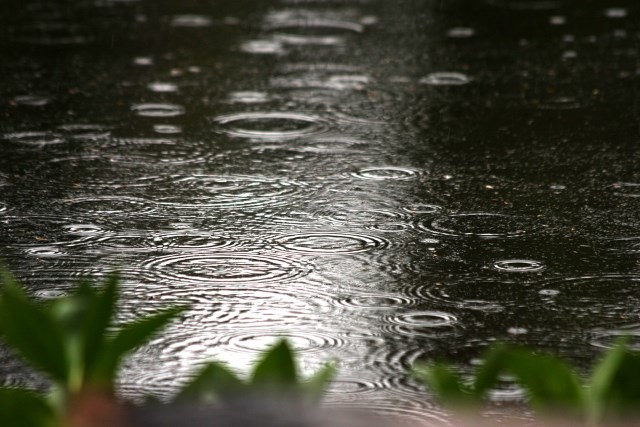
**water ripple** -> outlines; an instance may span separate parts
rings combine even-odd
[[[82,124],[77,123],[73,124],[69,124],[61,125],[56,128],[57,133],[68,139],[77,140],[98,140],[108,138],[111,133],[110,129],[106,126],[98,124]]]
[[[537,272],[544,270],[545,266],[541,262],[532,260],[516,259],[512,259],[508,260],[503,260],[495,262],[492,266],[499,271],[520,273]]]
[[[553,311],[560,310],[564,313],[571,313],[574,319],[600,323],[609,324],[614,321],[622,322],[637,318],[640,313],[640,276],[620,274],[601,274],[575,277],[568,277],[552,280],[541,284],[540,294],[545,296],[546,300],[545,308]]]
[[[140,198],[115,195],[103,196],[88,196],[65,199],[58,201],[63,204],[65,208],[77,213],[81,213],[89,215],[129,214],[140,215],[146,215],[155,211],[157,207],[153,205],[147,200]]]
[[[449,283],[437,283],[415,287],[409,293],[425,300],[435,302],[440,306],[444,305],[461,309],[479,311],[487,313],[503,311],[507,308],[520,307],[526,306],[522,299],[524,294],[521,285],[512,283],[471,279],[467,281],[462,280]]]
[[[351,176],[366,180],[377,180],[381,181],[386,180],[411,180],[416,178],[420,173],[420,171],[416,169],[405,167],[382,166],[380,167],[373,167],[363,168],[351,174]]]
[[[288,280],[308,274],[313,269],[310,264],[287,257],[237,252],[223,252],[208,255],[198,253],[178,254],[149,259],[142,267],[147,271],[142,274],[151,274],[155,277],[171,281],[214,284],[239,282],[246,283],[258,283]]]
[[[280,237],[276,241],[281,248],[298,253],[327,254],[348,254],[386,248],[390,245],[389,241],[381,237],[363,234],[349,233],[329,233],[318,232],[314,233],[308,233],[294,234]]]
[[[433,338],[454,335],[458,334],[461,325],[456,317],[450,313],[438,311],[416,311],[414,312],[402,313],[385,316],[383,328],[392,332],[410,336],[431,337]]]
[[[160,103],[144,103],[140,104],[134,104],[130,109],[140,116],[159,118],[179,116],[185,114],[185,108],[179,105]]]
[[[467,84],[471,82],[471,78],[464,74],[456,72],[436,72],[428,75],[420,79],[419,78],[419,83],[428,85],[433,86],[458,86]]]
[[[631,197],[633,198],[640,197],[640,183],[630,182],[619,182],[610,186],[613,190],[614,195],[624,197]]]
[[[537,225],[532,219],[511,215],[480,212],[482,213],[474,213],[454,214],[425,221],[421,220],[417,226],[423,230],[442,235],[462,237],[491,238],[506,238],[517,237],[529,234],[537,230]]]
[[[206,249],[220,249],[243,248],[248,249],[245,243],[229,237],[220,236],[212,233],[192,231],[186,230],[183,232],[171,230],[164,232],[141,232],[137,231],[107,234],[99,236],[95,239],[87,242],[89,244],[111,249],[118,251],[162,250],[183,251],[192,251]]]
[[[65,142],[65,140],[58,134],[52,132],[40,131],[25,131],[23,132],[13,132],[2,135],[3,139],[16,143],[21,144],[40,147],[58,144]]]
[[[33,107],[39,107],[44,106],[50,103],[50,98],[45,96],[39,95],[19,95],[21,96],[16,96],[12,99],[12,103],[19,105]]]
[[[188,209],[200,207],[217,208],[250,208],[269,206],[287,205],[304,196],[309,196],[311,189],[308,185],[296,181],[256,176],[241,176],[196,175],[192,176],[176,176],[161,197],[156,198],[157,203],[181,209]]]
[[[219,126],[221,131],[229,135],[238,137],[273,140],[291,139],[321,133],[327,130],[328,126],[324,120],[316,116],[292,112],[249,112],[233,114],[223,115],[211,119]]]

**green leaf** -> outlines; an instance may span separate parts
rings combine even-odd
[[[533,407],[541,411],[561,411],[570,413],[575,415],[583,412],[585,407],[583,391],[577,375],[562,361],[552,356],[531,354],[528,350],[517,349],[511,349],[506,351],[503,357],[507,370],[516,377],[517,383],[526,390]]]
[[[489,349],[485,354],[483,362],[476,371],[473,387],[473,392],[477,398],[484,398],[486,394],[490,389],[494,388],[499,381],[501,375],[507,368],[507,363],[506,359],[509,348],[503,344],[497,344]]]
[[[413,372],[416,377],[424,382],[426,386],[434,392],[437,398],[447,405],[461,407],[474,405],[479,403],[475,395],[471,393],[471,390],[463,384],[459,375],[451,370],[449,366],[439,363],[414,367]]]
[[[12,346],[32,365],[50,375],[53,380],[63,383],[67,382],[68,370],[63,335],[53,316],[26,296],[15,281],[5,270],[1,274],[4,285],[0,297],[0,328],[8,344]]]
[[[302,386],[305,397],[317,403],[321,399],[323,394],[335,376],[337,371],[337,367],[336,363],[327,363],[312,375]]]
[[[40,427],[53,426],[55,423],[55,417],[53,409],[49,406],[43,398],[27,390],[11,389],[0,389],[0,426],[23,427]]]
[[[182,402],[212,403],[221,399],[232,398],[242,391],[248,388],[231,370],[222,364],[217,362],[210,362],[188,383],[184,386],[175,398],[176,401]]]
[[[293,352],[287,340],[283,338],[265,352],[262,357],[256,364],[251,377],[250,384],[254,387],[263,387],[273,389],[280,391],[285,391],[298,385],[298,374]]]
[[[151,337],[170,322],[178,315],[186,309],[178,307],[165,310],[153,315],[146,317],[124,326],[116,335],[113,339],[107,340],[91,377],[86,380],[97,386],[110,387],[113,385],[119,364],[124,355],[147,342]]]
[[[98,294],[94,294],[89,303],[87,317],[83,325],[82,338],[82,358],[84,362],[84,374],[85,378],[90,378],[100,353],[103,351],[107,336],[107,330],[111,322],[113,317],[118,296],[118,288],[119,278],[116,273],[112,273],[106,280],[102,292]]]
[[[630,339],[624,338],[619,340],[616,346],[608,352],[594,370],[591,378],[588,397],[589,401],[589,420],[595,423],[606,417],[622,416],[640,412],[640,389],[637,384],[640,377],[640,355],[630,352],[627,346]]]

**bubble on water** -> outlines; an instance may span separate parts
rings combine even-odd
[[[137,115],[147,117],[156,117],[160,118],[165,117],[173,117],[182,115],[186,112],[183,106],[173,104],[155,103],[143,103],[141,104],[134,104],[131,108]]]
[[[58,144],[65,142],[63,138],[58,134],[52,132],[38,131],[25,131],[23,132],[13,132],[2,135],[4,139],[15,143],[33,146],[41,147]]]
[[[604,10],[604,15],[609,18],[617,19],[624,18],[628,16],[628,10],[624,8],[608,8]]]
[[[197,28],[210,27],[213,23],[212,19],[206,16],[202,15],[177,15],[172,17],[171,22],[171,26],[176,27],[184,27]]]
[[[508,260],[503,260],[495,262],[492,266],[499,271],[520,273],[537,272],[544,270],[544,266],[541,262],[532,260],[518,259],[512,259]]]
[[[154,92],[161,93],[167,93],[176,92],[178,91],[178,87],[176,84],[168,82],[152,82],[147,85],[148,89]]]
[[[544,296],[548,296],[552,297],[560,294],[560,291],[555,289],[543,289],[538,292],[539,294]]]
[[[420,79],[419,78],[419,83],[434,86],[456,86],[463,85],[467,84],[471,82],[471,78],[463,73],[455,72],[436,72],[428,75]]]
[[[281,237],[276,240],[279,247],[286,250],[299,253],[322,254],[348,254],[386,248],[390,245],[389,241],[380,237],[366,234],[346,233],[317,233],[308,233],[294,234]]]
[[[286,53],[282,42],[278,40],[268,39],[264,39],[262,40],[251,40],[244,42],[240,45],[240,50],[243,52],[257,54],[274,54],[278,55]]]
[[[308,274],[313,268],[310,264],[288,257],[237,252],[219,252],[212,254],[191,253],[170,255],[151,259],[142,265],[144,269],[143,274],[148,275],[152,278],[181,283],[217,284],[222,283],[248,283],[277,282],[294,279]]]
[[[420,173],[419,170],[407,167],[383,166],[378,167],[371,167],[360,169],[359,171],[351,173],[351,176],[362,179],[367,180],[381,181],[388,180],[412,180],[418,177]]]
[[[491,238],[512,238],[526,235],[531,233],[537,231],[537,224],[533,219],[511,215],[488,213],[480,212],[482,213],[474,213],[454,214],[437,218],[429,221],[420,221],[418,226],[426,231],[438,234],[462,237]]]
[[[44,106],[50,103],[50,98],[45,96],[37,95],[22,95],[20,96],[15,96],[11,101],[17,105],[27,106],[38,107]]]
[[[246,113],[242,113],[223,115],[212,118],[212,121],[217,124],[222,132],[232,136],[259,139],[275,140],[290,139],[311,135],[323,132],[327,130],[327,123],[321,118],[316,116],[293,112],[250,112]]]

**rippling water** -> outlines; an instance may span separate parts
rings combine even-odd
[[[621,335],[640,336],[640,174],[637,165],[638,5],[622,0],[613,7],[560,0],[344,1],[221,0],[214,6],[201,1],[84,0],[61,5],[39,0],[1,4],[0,125],[0,256],[37,298],[44,300],[66,294],[79,277],[120,269],[124,280],[121,319],[132,319],[171,304],[191,304],[191,312],[127,361],[120,383],[123,395],[138,397],[144,392],[170,397],[184,376],[209,358],[220,359],[241,371],[278,336],[289,337],[300,353],[305,373],[331,357],[341,360],[340,375],[327,394],[327,404],[361,406],[439,425],[448,419],[429,393],[405,373],[416,362],[447,358],[468,373],[488,344],[502,339],[551,350],[585,366]],[[0,379],[5,385],[41,383],[3,350]],[[522,399],[520,391],[508,383],[493,396],[496,401]]]

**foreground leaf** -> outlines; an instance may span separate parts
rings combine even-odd
[[[262,358],[256,364],[252,374],[250,384],[255,387],[263,387],[273,389],[288,389],[298,384],[298,375],[293,352],[287,340],[282,339],[264,353]]]
[[[335,363],[327,363],[312,375],[303,385],[303,392],[307,398],[314,402],[320,401],[324,392],[337,373],[337,367]]]
[[[472,406],[480,402],[468,387],[464,385],[459,375],[451,370],[451,368],[443,364],[437,363],[436,364],[428,365],[414,368],[414,374],[425,383],[425,385],[433,391],[438,399],[444,403],[451,406],[465,407]]]
[[[26,390],[10,389],[0,389],[0,426],[23,427],[52,427],[55,423],[55,418],[54,411],[47,404],[42,397],[32,392]]]
[[[64,342],[62,332],[52,316],[40,306],[26,296],[15,281],[7,272],[2,271],[3,288],[0,297],[0,329],[8,344],[15,348],[24,358],[36,368],[47,374],[55,381],[66,383],[68,376],[68,367]]]
[[[187,384],[180,391],[175,400],[179,402],[183,402],[212,403],[225,398],[232,398],[237,396],[241,392],[246,390],[247,386],[228,368],[222,364],[217,362],[210,362]]]

